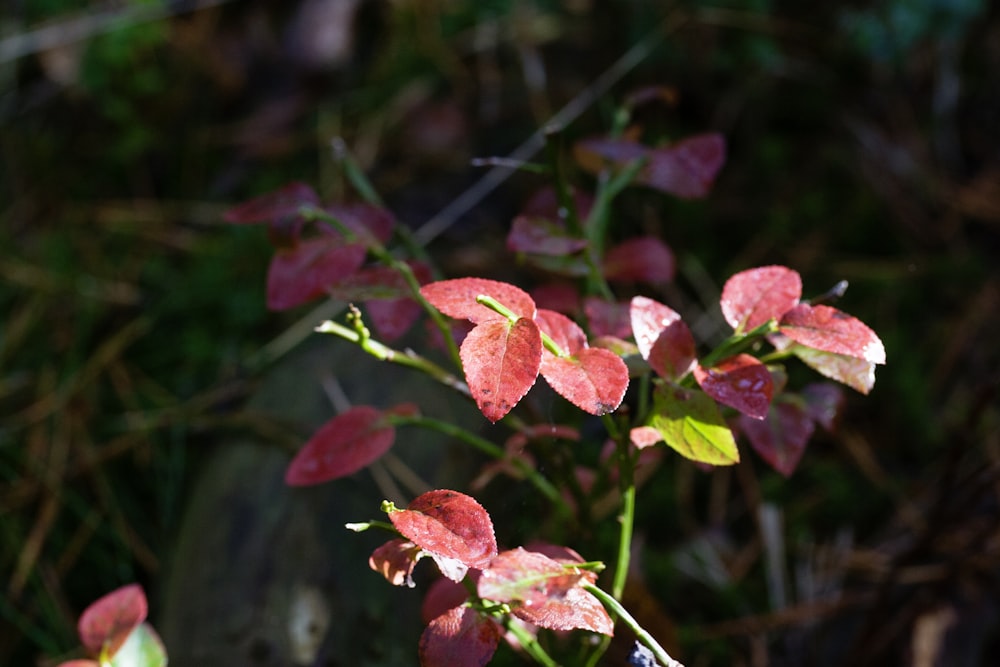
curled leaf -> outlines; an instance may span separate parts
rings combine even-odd
[[[884,364],[886,359],[884,346],[876,334],[861,321],[833,307],[822,305],[813,306],[805,303],[796,306],[783,315],[780,322],[779,331],[801,345],[825,352],[853,357],[875,364]]]
[[[405,510],[397,510],[389,513],[389,519],[400,533],[426,551],[459,561],[468,567],[479,569],[485,568],[498,552],[491,519],[485,509],[474,499],[464,494],[449,490],[437,490],[425,493],[413,500]]]

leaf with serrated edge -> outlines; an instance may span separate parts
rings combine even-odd
[[[482,667],[490,661],[496,650],[502,635],[501,628],[494,622],[467,606],[460,606],[451,609],[435,619],[426,627],[421,636],[418,647],[421,667]]]
[[[867,395],[873,387],[875,382],[875,364],[856,357],[830,353],[803,346],[796,343],[790,348],[792,353],[806,364],[822,375],[852,388],[862,394]]]
[[[564,596],[568,590],[578,585],[584,578],[582,571],[562,564],[541,553],[529,551],[519,547],[499,553],[491,562],[488,568],[483,570],[477,585],[477,593],[482,598],[500,602],[517,603],[529,606],[541,604],[550,599],[557,599]]]
[[[669,307],[645,296],[637,296],[632,298],[629,307],[629,314],[632,333],[643,359],[648,359],[654,343],[664,329],[673,323],[680,320],[680,315]]]
[[[861,321],[833,307],[821,305],[800,304],[783,315],[779,323],[779,331],[789,338],[804,346],[826,352],[858,358],[870,363],[884,364],[886,359],[884,346],[876,334]]]
[[[723,287],[720,303],[724,318],[734,329],[740,331],[752,329],[772,319],[780,318],[797,304],[801,297],[802,286],[800,274],[784,266],[764,266],[740,272],[729,278]]]
[[[285,482],[292,487],[317,484],[350,475],[369,465],[387,452],[394,442],[395,430],[383,420],[381,411],[369,406],[355,406],[333,418],[323,425],[298,452],[286,469]]]
[[[492,422],[500,420],[520,401],[536,381],[540,369],[542,354],[541,335],[537,325],[532,320],[521,317],[512,324],[507,319],[489,320],[476,325],[463,340],[460,349],[460,356],[469,390],[483,415]]]
[[[108,646],[107,653],[113,655],[136,627],[145,620],[148,612],[148,604],[143,589],[137,584],[130,584],[110,592],[89,605],[81,615],[78,622],[78,633],[84,647],[92,654],[97,655],[106,644]]]
[[[529,295],[518,287],[507,283],[486,279],[470,277],[433,282],[422,286],[420,292],[428,302],[447,316],[458,319],[467,319],[475,323],[479,323],[504,318],[502,315],[476,301],[477,297],[483,295],[491,297],[522,318],[533,319],[536,311],[535,303]]]
[[[622,359],[608,349],[588,348],[579,351],[575,356],[562,358],[545,351],[541,362],[540,373],[554,390],[573,404],[588,413],[599,416],[614,411],[621,404],[629,383],[628,368]]]
[[[597,598],[582,588],[570,588],[562,598],[551,599],[539,605],[517,607],[511,612],[517,617],[534,625],[552,630],[563,631],[581,629],[609,636],[613,635],[613,622],[604,607]]]
[[[746,354],[739,354],[722,360],[714,366],[707,369],[697,366],[694,370],[694,376],[700,387],[711,397],[720,403],[729,406],[754,419],[762,419],[767,416],[773,393],[773,383],[771,375],[766,366],[753,356]]]
[[[658,430],[667,444],[686,458],[713,465],[729,465],[739,462],[739,455],[732,432],[725,423],[714,400],[700,390],[687,389],[666,383],[654,390],[654,413],[648,424]]]
[[[491,519],[485,509],[470,496],[452,490],[436,490],[425,493],[413,500],[405,510],[391,511],[388,516],[395,528],[404,536],[428,552],[457,560],[471,568],[483,569],[498,552]]]

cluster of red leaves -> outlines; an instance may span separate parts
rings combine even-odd
[[[135,656],[142,655],[142,665],[167,665],[166,654],[161,641],[151,626],[145,622],[148,612],[148,603],[142,588],[136,584],[131,584],[111,592],[92,603],[81,615],[78,621],[78,634],[86,651],[97,659],[75,659],[61,663],[59,667],[97,667],[108,664],[114,665],[137,664]],[[127,645],[132,650],[124,650]]]
[[[370,249],[390,240],[395,224],[394,216],[386,209],[362,203],[322,205],[318,196],[310,186],[302,183],[291,183],[274,192],[268,193],[229,209],[223,216],[226,221],[235,224],[267,224],[269,238],[276,249],[267,273],[267,306],[273,310],[286,310],[322,297],[362,302],[374,329],[384,341],[392,341],[403,335],[420,315],[420,306],[411,298],[399,273],[379,264],[366,265],[365,261]],[[429,280],[429,268],[415,261],[411,266],[419,280]],[[317,213],[336,219],[343,227],[339,229],[317,219]]]
[[[423,614],[428,623],[419,643],[420,663],[426,667],[459,667],[484,665],[490,660],[504,633],[496,617],[485,611],[483,600],[510,605],[512,615],[532,627],[563,631],[581,629],[608,635],[613,633],[613,621],[599,601],[580,586],[596,581],[596,574],[577,566],[585,561],[569,548],[546,545],[499,552],[488,512],[471,497],[452,490],[435,490],[419,496],[403,510],[391,508],[387,516],[402,537],[388,541],[373,552],[368,564],[394,585],[413,585],[412,571],[422,557],[433,558],[444,578],[434,583],[424,599]],[[474,595],[459,583],[468,576],[475,586]]]

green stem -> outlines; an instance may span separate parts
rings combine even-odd
[[[508,461],[513,466],[554,505],[561,517],[568,517],[572,514],[570,509],[556,487],[545,477],[523,460],[509,457],[503,448],[488,440],[478,436],[450,422],[423,416],[388,415],[389,419],[396,425],[415,425],[431,429],[460,440],[498,461]]]
[[[585,583],[582,587],[600,600],[611,615],[616,617],[627,625],[636,635],[638,640],[652,651],[658,663],[663,667],[683,667],[682,663],[672,658],[666,651],[629,613],[615,598],[593,584]]]
[[[711,352],[699,361],[702,366],[708,368],[722,360],[748,350],[767,334],[777,331],[777,322],[773,318],[749,331],[734,334],[720,344]]]
[[[521,647],[538,663],[547,667],[559,667],[558,663],[551,658],[533,635],[517,622],[515,618],[508,614],[503,616],[503,624],[505,629],[516,638]]]
[[[487,295],[477,295],[476,301],[508,319],[512,323],[522,318],[521,317],[499,302]],[[548,334],[540,330],[541,338],[544,347],[558,357],[564,358],[570,356],[567,352],[562,349]]]

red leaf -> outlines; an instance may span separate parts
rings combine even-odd
[[[412,572],[422,553],[422,549],[410,541],[402,539],[393,539],[376,548],[369,559],[369,565],[371,569],[382,574],[391,585],[412,587],[416,585],[412,578]]]
[[[530,319],[534,318],[536,310],[535,303],[526,292],[510,284],[481,278],[461,278],[434,282],[421,287],[421,295],[444,314],[457,319],[468,319],[476,324],[504,317],[491,309],[478,303],[476,297],[482,295],[490,296],[519,316]]]
[[[291,216],[297,216],[300,208],[304,206],[315,206],[319,204],[319,197],[311,187],[303,183],[293,182],[276,191],[259,196],[229,209],[223,214],[223,218],[226,222],[238,224],[249,223],[261,223],[274,221]]]
[[[621,404],[629,383],[628,368],[622,359],[609,350],[597,348],[586,348],[571,357],[557,357],[545,349],[539,372],[555,391],[582,410],[594,415],[602,415],[614,411]]]
[[[814,430],[814,423],[806,411],[794,403],[780,402],[775,404],[765,420],[756,420],[741,414],[738,420],[738,426],[761,457],[765,459],[773,468],[786,477],[790,476],[797,466],[804,452],[806,445]]]
[[[631,301],[629,307],[629,315],[631,326],[631,330],[643,359],[648,359],[654,343],[666,327],[680,320],[680,315],[669,307],[652,299],[642,296],[635,296]]]
[[[801,278],[797,272],[782,266],[766,266],[741,272],[734,275],[726,282],[723,288],[720,302],[724,318],[736,330],[740,331],[752,329],[772,319],[778,319],[800,302],[802,286]]]
[[[542,347],[540,332],[537,326],[532,320],[522,317],[512,323],[506,319],[488,320],[478,324],[464,339],[460,348],[460,355],[469,389],[479,408],[486,418],[494,423],[502,418],[521,400],[537,379],[541,363]]]
[[[884,364],[886,359],[883,344],[874,332],[859,320],[833,307],[821,305],[800,304],[784,314],[781,319],[779,328],[780,332],[804,346],[826,352],[858,358],[874,364]]]
[[[303,240],[293,247],[279,249],[272,258],[267,276],[267,306],[273,310],[286,310],[325,295],[328,287],[355,272],[363,263],[366,253],[365,247],[360,244],[345,244],[342,238],[337,235],[325,235],[320,237]]]
[[[299,451],[288,466],[285,477],[286,484],[293,486],[313,485],[350,475],[375,461],[391,448],[395,434],[394,428],[383,421],[381,411],[369,406],[355,406],[335,417],[322,426]]]
[[[583,571],[562,564],[541,553],[518,548],[500,553],[492,560],[488,568],[483,570],[477,585],[477,593],[482,598],[499,602],[516,603],[529,607],[542,604],[551,599],[559,599],[584,579]]]
[[[146,619],[148,612],[148,603],[142,588],[137,584],[130,584],[115,590],[93,602],[81,615],[78,622],[78,633],[82,643],[89,653],[97,656],[106,645],[108,655],[114,655],[131,632]]]
[[[609,636],[613,635],[613,622],[600,601],[582,588],[571,588],[562,598],[549,600],[539,605],[517,607],[512,612],[516,617],[540,627],[558,631],[582,629]]]
[[[429,623],[449,610],[462,605],[469,597],[469,592],[462,583],[457,582],[442,577],[433,581],[427,589],[422,600],[420,614],[424,624]]]
[[[399,510],[388,513],[389,519],[400,533],[428,552],[457,560],[471,568],[480,569],[485,568],[497,553],[497,547],[492,522],[487,511],[474,499],[457,491],[437,490],[423,494],[412,501],[406,510]]]
[[[567,355],[573,355],[587,347],[586,335],[582,328],[571,319],[563,314],[551,310],[540,309],[536,312],[535,321],[539,328],[551,338]]]
[[[612,281],[633,282],[642,282],[656,285],[672,281],[675,273],[675,260],[671,249],[660,239],[650,236],[631,238],[609,249],[604,258],[604,272],[607,279]]]
[[[661,191],[683,198],[702,198],[708,194],[719,171],[725,162],[726,152],[725,139],[719,134],[712,133],[687,138],[667,147],[655,149],[649,152],[649,160],[639,175],[638,181]]]
[[[773,393],[773,383],[771,375],[766,366],[755,358],[747,354],[739,354],[724,360],[707,370],[699,365],[694,370],[694,377],[705,393],[718,402],[731,407],[754,419],[763,419],[767,416]]]
[[[806,410],[810,417],[827,431],[831,432],[835,429],[836,423],[844,404],[845,398],[841,388],[833,384],[824,382],[825,383],[815,383],[808,385],[802,389],[801,394],[806,402]]]
[[[498,625],[469,607],[462,606],[451,609],[435,619],[427,626],[421,636],[419,644],[419,654],[422,667],[482,667],[491,661],[501,638],[501,630]]]
[[[522,215],[515,218],[507,238],[507,248],[513,252],[520,252],[543,255],[560,256],[576,253],[587,246],[586,240],[569,234],[564,224],[539,217]]]
[[[695,342],[690,330],[684,321],[678,319],[670,324],[660,332],[649,353],[648,363],[657,374],[666,379],[674,381],[678,381],[697,367]]]
[[[584,302],[584,311],[588,319],[590,327],[590,334],[594,337],[609,336],[622,339],[628,338],[631,333],[628,304],[608,301],[597,297],[587,297]]]
[[[354,232],[366,247],[387,242],[391,238],[395,221],[392,213],[383,208],[365,203],[351,203],[349,204],[336,204],[327,206],[325,210],[345,226]]]

